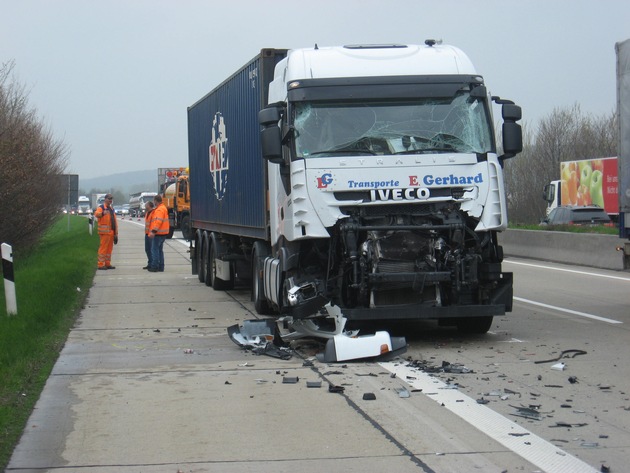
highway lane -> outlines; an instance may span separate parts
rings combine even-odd
[[[453,330],[422,324],[414,328],[406,327],[409,345],[407,356],[414,360],[425,360],[439,367],[444,362],[460,364],[474,372],[465,374],[443,373],[434,376],[451,385],[458,384],[458,391],[475,399],[487,401],[486,406],[561,449],[583,460],[598,470],[603,465],[614,471],[625,471],[630,448],[630,369],[629,365],[630,291],[630,275],[619,272],[519,259],[510,258],[505,260],[505,270],[514,271],[515,299],[513,312],[503,317],[496,317],[491,331],[485,336],[463,337]],[[515,406],[534,406],[540,414],[539,419],[521,417]],[[543,362],[560,356],[564,350],[581,350],[582,354],[551,362]],[[551,369],[558,361],[566,364],[563,371]]]

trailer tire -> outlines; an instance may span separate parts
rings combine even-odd
[[[255,242],[253,246],[252,255],[252,285],[251,300],[253,301],[256,312],[261,315],[270,315],[274,313],[264,294],[264,290],[263,273],[264,259],[269,255],[269,251],[263,243],[259,242]]]
[[[457,328],[460,333],[469,334],[484,334],[488,332],[492,325],[493,320],[493,316],[485,316],[481,317],[467,317],[458,319],[456,324]]]
[[[182,235],[185,240],[191,240],[192,238],[192,233],[190,216],[185,214],[182,218],[180,226],[181,226]]]

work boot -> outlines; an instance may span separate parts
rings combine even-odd
[[[109,268],[102,266],[104,267],[99,267],[96,269],[101,270],[106,270]]]
[[[107,269],[116,269],[115,266],[110,265],[105,268]]]

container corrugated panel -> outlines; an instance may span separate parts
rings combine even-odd
[[[203,98],[188,109],[189,164],[191,179],[191,213],[194,227],[215,231],[258,238],[267,238],[266,160],[262,159],[259,136],[258,111],[265,106],[269,82],[272,78],[274,65],[287,53],[281,50],[264,50],[255,58]]]

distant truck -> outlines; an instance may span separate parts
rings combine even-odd
[[[543,188],[543,198],[547,203],[546,216],[557,206],[583,206],[596,205],[604,209],[615,222],[619,214],[618,177],[618,161],[616,157],[560,162],[560,175],[561,179],[552,181]]]
[[[78,197],[77,210],[79,215],[86,215],[91,213],[91,205],[90,198],[84,195]]]
[[[94,193],[91,200],[92,206],[92,213],[96,210],[98,206],[104,203],[104,198],[106,194],[107,193]]]
[[[192,231],[190,213],[190,201],[189,176],[186,168],[172,173],[170,180],[164,183],[162,192],[163,202],[168,209],[170,230],[168,238],[172,238],[173,234],[175,230],[181,230],[184,239],[189,240],[192,238]]]
[[[145,206],[146,202],[153,201],[153,199],[157,194],[157,192],[139,192],[130,194],[129,205],[129,211],[130,217],[137,218],[144,217],[145,213]]]
[[[422,45],[359,45],[288,50],[266,49],[188,109],[188,133],[192,229],[191,253],[193,274],[216,290],[232,288],[236,280],[250,284],[256,312],[326,325],[324,310],[339,311],[348,322],[432,319],[465,332],[486,333],[494,317],[512,311],[512,273],[502,271],[503,252],[497,235],[508,227],[502,163],[522,149],[521,109],[512,102],[492,96],[467,56],[460,49],[428,40]],[[491,102],[502,104],[502,155],[497,154]]]

